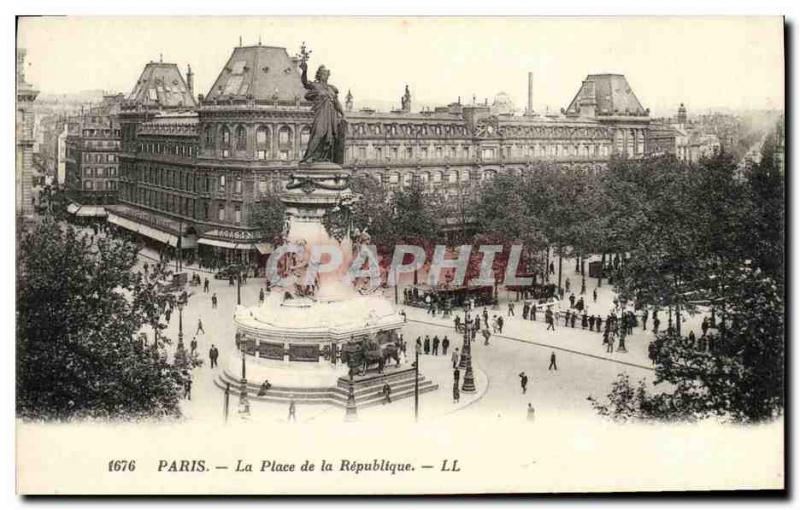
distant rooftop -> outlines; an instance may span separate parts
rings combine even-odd
[[[190,108],[197,105],[189,90],[176,64],[159,62],[149,62],[145,67],[131,93],[127,96],[127,101],[144,106],[171,107],[185,107]]]

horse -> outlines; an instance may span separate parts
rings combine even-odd
[[[399,350],[396,345],[392,344],[387,344],[383,349],[383,362],[384,366],[388,365],[388,361],[395,360],[396,366],[400,367],[400,357]]]

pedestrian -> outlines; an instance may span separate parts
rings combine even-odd
[[[459,384],[460,376],[460,371],[458,367],[456,366],[455,365],[453,372],[454,384],[457,386]]]
[[[452,363],[453,368],[457,368],[459,361],[459,349],[460,348],[456,347],[453,352],[451,357]]]
[[[453,397],[454,403],[458,403],[459,402],[460,394],[459,388],[457,383],[456,382],[453,386]]]
[[[171,308],[167,308],[167,309],[165,312],[165,318],[167,323],[171,322],[170,321],[171,315]]]
[[[448,348],[449,348],[450,342],[447,336],[445,336],[442,341],[441,346],[442,344],[443,355],[446,356]]]
[[[456,332],[459,332],[460,329],[461,319],[459,315],[456,315],[454,318],[454,328]]]
[[[570,323],[571,321],[571,327],[574,328],[575,328],[577,313],[572,313]]]
[[[514,304],[513,302],[509,302],[508,305],[508,316],[511,317],[515,315],[514,310]]]
[[[418,336],[416,340],[415,348],[417,353],[421,351],[422,351],[422,344],[421,337]]]
[[[658,334],[658,332],[660,324],[660,320],[657,315],[654,314],[653,321],[653,332],[654,334]]]
[[[519,373],[521,387],[522,389],[522,393],[525,394],[527,389],[528,380],[528,376],[523,372]]]
[[[585,308],[585,303],[583,297],[582,297],[580,298],[579,298],[576,304],[576,307],[578,311],[583,311]]]
[[[203,289],[204,293],[208,293],[209,291],[209,281],[207,277],[204,280],[204,284]]]
[[[532,321],[536,321],[536,317],[537,307],[534,303],[531,308],[530,317]]]
[[[697,344],[695,335],[693,331],[690,331],[688,335],[687,340],[689,344],[692,348],[697,348]]]
[[[266,395],[268,390],[270,389],[272,385],[271,384],[266,378],[260,387],[257,396],[262,397]]]
[[[535,419],[535,411],[531,403],[529,401],[527,409],[527,421],[529,421],[533,422]]]
[[[524,302],[522,313],[522,318],[527,321],[529,313],[530,309],[528,302]]]
[[[570,308],[574,308],[576,299],[574,294],[570,294],[569,298],[570,304]]]
[[[705,337],[709,328],[709,324],[708,319],[707,317],[704,317],[701,324],[702,336]]]
[[[497,319],[498,331],[501,335],[502,333],[503,326],[504,324],[504,320],[502,316],[498,316]]]
[[[549,271],[551,275],[554,274],[555,274],[555,270],[554,263],[552,262],[550,262],[549,267]]]
[[[201,332],[205,335],[205,331],[204,331],[202,322],[200,318],[198,318],[198,321],[197,330],[195,334],[196,335]]]
[[[498,322],[496,314],[492,319],[492,331],[493,333],[497,333],[498,331]]]
[[[265,299],[265,294],[263,289],[260,289],[259,294],[259,302],[263,304]]]
[[[645,332],[647,329],[647,324],[648,316],[649,314],[647,309],[643,309],[645,310],[642,313],[642,328]]]
[[[196,335],[195,337],[193,337],[190,343],[190,352],[193,356],[194,355],[197,349],[198,344],[196,339]]]
[[[483,316],[485,327],[487,330],[489,327],[489,315],[487,309],[484,307],[482,314]]]
[[[564,315],[564,327],[567,327],[569,322],[570,316],[570,312],[568,311],[566,311]]]
[[[214,344],[212,344],[211,349],[210,347],[209,354],[210,364],[211,368],[215,368],[217,366],[217,362],[218,356],[219,355],[218,350]]]
[[[596,304],[597,300],[597,291],[596,287],[593,291],[593,300]]]
[[[547,325],[547,326],[546,330],[550,330],[555,331],[554,322],[554,315],[551,309],[549,308],[548,308],[545,313],[545,318]]]
[[[211,299],[212,305],[212,309],[216,309],[218,300],[217,299],[216,293],[213,293]]]
[[[382,391],[384,398],[383,404],[391,403],[391,388],[389,384],[385,383],[382,389]]]
[[[583,295],[587,294],[586,293],[586,285],[585,280],[586,279],[582,278],[580,294]],[[595,300],[596,302],[596,299]]]
[[[288,416],[287,421],[292,421],[296,422],[296,407],[295,400],[292,398],[290,401],[289,408],[289,412]]]
[[[436,334],[433,339],[432,347],[432,354],[434,355],[438,355],[439,350],[440,340]]]
[[[595,320],[595,316],[593,315],[591,316],[590,316],[588,320],[589,326],[589,330],[592,331],[594,330]]]
[[[426,355],[430,353],[431,344],[430,337],[426,334],[424,341],[424,354],[426,354]]]
[[[567,277],[565,280],[565,291],[568,292],[570,291],[570,285],[571,283],[569,278]]]
[[[548,371],[552,369],[557,371],[558,370],[556,362],[556,356],[555,351],[551,352],[550,361],[550,365],[549,363]]]
[[[581,317],[581,323],[582,329],[586,329],[589,324],[588,319],[587,321],[587,316],[586,312],[584,312]],[[590,332],[592,330],[591,326],[590,328]],[[593,322],[592,320],[592,324],[593,326]]]
[[[184,392],[184,398],[191,400],[191,396],[192,382],[191,377],[187,377],[185,381]]]
[[[482,333],[484,337],[484,345],[489,345],[489,339],[491,335],[491,334],[488,329],[484,329],[482,332]]]

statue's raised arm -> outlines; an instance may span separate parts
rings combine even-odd
[[[312,88],[312,84],[308,82],[307,75],[307,69],[308,67],[306,62],[305,61],[301,61],[299,65],[299,66],[301,70],[301,81],[305,89],[310,89]]]

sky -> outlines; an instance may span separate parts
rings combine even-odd
[[[742,109],[784,108],[783,20],[779,17],[636,17],[572,18],[296,17],[45,17],[19,19],[18,45],[27,49],[26,79],[44,93],[71,93],[92,89],[129,93],[147,61],[176,62],[184,73],[189,63],[195,74],[195,93],[206,93],[238,42],[284,47],[294,56],[304,40],[312,52],[309,68],[324,64],[332,71],[330,81],[341,90],[352,90],[357,108],[360,100],[398,102],[407,83],[417,104],[447,104],[461,96],[462,102],[492,100],[498,92],[505,91],[519,109],[527,102],[527,72],[534,72],[534,111],[557,111],[570,103],[587,74],[623,73],[642,104],[656,115],[672,115],[682,101],[691,112],[717,108]]]

